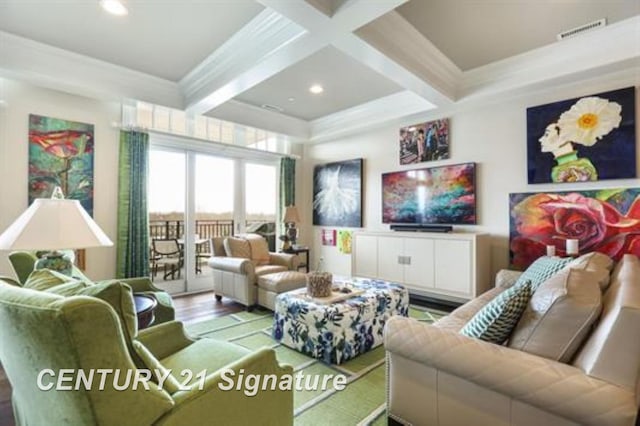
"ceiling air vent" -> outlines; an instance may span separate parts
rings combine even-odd
[[[276,112],[283,113],[284,111],[284,109],[276,105],[270,104],[263,104],[262,103],[261,108]]]
[[[606,18],[604,18],[599,20],[588,23],[578,27],[565,31],[557,35],[557,40],[563,40],[594,29],[606,26]]]

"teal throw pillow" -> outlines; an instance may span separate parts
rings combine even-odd
[[[543,283],[558,272],[568,264],[574,260],[573,258],[564,258],[552,256],[542,256],[536,260],[523,272],[514,285],[530,280],[532,293]]]
[[[515,284],[497,296],[474,315],[471,319],[459,332],[466,336],[479,339],[493,343],[500,344],[507,340],[512,331],[517,324],[525,309],[532,294],[531,284],[529,280]]]

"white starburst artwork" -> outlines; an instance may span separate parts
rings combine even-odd
[[[362,159],[345,161],[316,166],[314,172],[313,225],[357,227],[362,226],[361,207],[362,163]]]

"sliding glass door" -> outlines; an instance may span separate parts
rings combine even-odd
[[[277,164],[256,163],[237,158],[226,158],[202,152],[153,147],[151,151],[149,188],[152,276],[156,285],[173,294],[209,290],[213,288],[212,274],[206,260],[213,254],[212,238],[253,231],[266,237],[272,251],[276,244]],[[170,253],[159,253],[158,246],[178,247],[175,251],[164,249]]]
[[[273,165],[250,163],[245,164],[245,201],[246,223],[246,231],[260,234],[266,238],[269,245],[270,251],[275,251],[276,245],[276,230],[277,190],[277,170]]]
[[[180,293],[185,291],[184,254],[179,242],[183,237],[185,229],[186,199],[186,166],[187,156],[185,152],[162,150],[151,150],[149,164],[149,187],[148,194],[149,200],[150,267],[152,280],[166,291],[173,293]]]

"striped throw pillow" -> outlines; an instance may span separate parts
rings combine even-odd
[[[523,273],[513,285],[516,285],[530,280],[532,293],[543,283],[562,269],[569,263],[573,261],[573,258],[566,258],[546,256],[542,256],[533,262]]]
[[[474,315],[460,331],[460,333],[466,336],[479,339],[493,343],[500,344],[507,340],[512,331],[515,327],[524,311],[532,294],[531,281],[525,281],[516,284],[503,292],[486,305]]]

